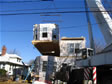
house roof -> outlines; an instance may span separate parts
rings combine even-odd
[[[9,59],[9,57],[7,56],[0,56],[0,61],[8,61]]]
[[[23,65],[22,62],[17,62],[10,59],[15,58],[23,59],[21,57],[15,54],[10,54],[6,53],[4,56],[0,56],[0,62],[7,62],[15,64]],[[1,53],[1,52],[0,51],[0,53]]]
[[[9,56],[11,58],[16,58],[23,59],[21,57],[15,54],[6,54],[6,56]]]

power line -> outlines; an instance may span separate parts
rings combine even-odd
[[[85,25],[80,25],[72,26],[64,27],[60,27],[60,29],[65,29],[63,30],[68,29],[79,29],[79,27],[82,28],[86,28],[87,25],[88,26],[87,24],[83,24]],[[33,32],[33,28],[32,30],[6,30],[8,31],[4,30],[0,31],[1,32]],[[102,22],[98,23],[94,23],[90,24],[93,25],[94,27],[94,25],[106,23],[107,22]],[[111,21],[110,20],[110,22],[111,22]],[[81,28],[81,30],[82,30],[82,29]],[[85,26],[85,27],[84,27],[84,26]]]
[[[58,14],[52,15],[44,14],[46,15],[39,15],[42,16],[62,16]]]
[[[80,13],[93,12],[112,12],[112,11],[61,11],[57,12],[41,12],[29,13],[12,13],[0,14],[2,16],[6,16],[19,15],[27,15],[40,14],[49,14],[62,13]]]
[[[27,0],[29,1],[0,1],[0,3],[25,3],[30,2],[34,2],[47,1],[54,1],[52,0],[32,0],[34,1]]]
[[[32,30],[4,30],[0,31],[1,32],[33,32],[33,28]],[[75,27],[76,30],[76,27],[79,28],[77,27],[82,27],[80,26],[71,26],[69,27],[60,27],[60,29],[67,29],[67,28],[71,29]]]
[[[47,1],[47,2],[50,1],[55,1],[53,0],[40,0],[36,1],[38,0],[32,0],[34,1],[27,0],[29,1],[0,1],[0,3],[21,3],[30,2],[34,2]],[[74,0],[77,1],[81,1],[82,2],[84,0]]]
[[[50,17],[53,16],[59,16],[61,14],[40,14],[40,16],[45,16],[43,17],[50,16]],[[43,22],[54,22],[52,21],[45,20],[45,19],[44,17],[42,23]],[[48,10],[51,5],[50,3],[45,9],[46,10]]]
[[[86,8],[84,7],[63,7],[61,8],[49,8],[45,9],[47,8],[41,9],[25,9],[13,10],[8,10],[0,11],[1,12],[16,12],[23,11],[27,11],[40,10],[50,10],[59,9],[57,10],[64,9],[79,9],[77,8],[82,9]],[[91,8],[98,8],[96,7],[88,7]],[[111,6],[110,9],[112,8]]]
[[[34,30],[9,30],[5,31],[7,30],[4,30],[0,31],[1,32],[30,32]]]
[[[63,22],[60,20],[44,20],[41,22],[56,22],[54,23],[59,22]],[[44,14],[45,17],[46,15],[49,16],[58,16],[58,17],[62,15],[59,14]],[[53,1],[53,5],[57,13],[56,6]]]
[[[34,1],[27,0],[29,1],[0,1],[0,3],[25,3],[30,2],[34,2],[47,1],[54,1],[52,0],[32,0]]]
[[[54,22],[64,22],[61,20],[42,20],[42,22],[51,22],[49,23]]]
[[[0,3],[19,3],[30,2],[34,2],[47,1],[55,1],[53,0],[32,0],[34,1],[26,0],[28,1],[24,0],[26,1],[0,1]],[[77,1],[80,2],[78,1],[83,2],[83,0],[82,0],[75,0],[76,3]],[[110,2],[111,2],[111,1],[110,0]]]
[[[31,1],[27,0],[29,1],[0,1],[0,3],[21,3],[32,2],[41,2],[39,1]]]

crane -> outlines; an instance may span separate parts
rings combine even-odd
[[[110,77],[112,78],[112,76],[109,74],[112,74],[112,60],[111,62],[112,56],[112,19],[109,14],[106,10],[104,6],[103,5],[102,0],[86,0],[88,6],[90,10],[90,12],[91,10],[95,18],[97,23],[98,23],[100,29],[104,37],[106,43],[106,47],[99,53],[89,57],[85,59],[78,60],[76,61],[76,65],[79,67],[97,67],[97,69],[96,73],[98,73],[97,80],[98,78],[98,82],[97,83],[100,84],[112,84],[112,80],[111,81]],[[95,83],[93,84],[96,84],[96,81]],[[94,73],[93,76],[94,78]],[[104,75],[101,75],[102,74]]]
[[[90,65],[93,66],[105,64],[112,64],[111,60],[110,60],[112,56],[111,57],[112,51],[112,19],[104,7],[101,1],[103,0],[86,0],[86,1],[88,5],[88,6],[92,12],[96,20],[103,35],[107,45],[106,46],[103,51],[99,54],[97,54],[93,56],[90,56],[92,57],[86,59],[86,60],[77,61],[77,64],[80,66],[91,66],[88,64],[92,64]],[[91,63],[89,63],[90,61]]]
[[[112,19],[109,15],[107,11],[106,13],[106,10],[103,5],[101,1],[102,0],[86,0],[88,4],[88,8],[89,7],[91,11],[94,11],[93,14],[97,22],[102,33],[107,44],[108,45],[110,45],[112,42]]]

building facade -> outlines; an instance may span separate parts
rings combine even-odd
[[[45,24],[35,24],[33,28],[33,38],[34,36],[32,43],[40,52],[42,55],[57,56],[59,56],[60,51],[59,50],[59,29],[57,24],[47,23]]]
[[[54,24],[53,24],[47,23],[49,24],[35,24],[33,30],[33,35],[34,33],[33,37],[34,35],[34,40],[41,40],[46,41],[44,40],[50,41],[55,40],[59,41],[59,30],[58,25]]]
[[[33,34],[34,38],[34,40],[33,38],[32,44],[39,50],[42,55],[45,55],[43,56],[39,56],[37,60],[38,60],[36,65],[35,70],[36,70],[38,75],[40,76],[40,80],[49,80],[50,78],[51,75],[52,77],[53,72],[59,72],[62,67],[64,67],[61,65],[73,66],[75,65],[76,57],[76,51],[80,49],[85,48],[86,41],[84,37],[76,37],[70,38],[64,37],[60,39],[60,37],[58,25],[49,23],[45,23],[47,24],[35,24],[33,30],[34,36]]]
[[[54,72],[56,72],[60,71],[60,68],[61,70],[63,64],[67,64],[69,66],[74,66],[75,64],[76,54],[76,50],[79,49],[85,48],[86,45],[85,44],[86,41],[84,37],[72,38],[68,38],[66,37],[65,39],[65,37],[61,39],[60,42],[60,55],[59,57],[53,56],[41,56],[37,57],[36,66],[38,67],[35,67],[36,70],[40,77],[40,80],[51,80],[49,79],[53,76]]]
[[[50,79],[53,74],[54,71],[55,73],[57,66],[57,57],[51,56],[38,56],[36,62],[36,66],[34,67],[36,71],[35,72],[40,76],[39,80],[42,81],[46,80],[50,80]]]
[[[60,57],[58,59],[58,67],[59,65],[60,66],[64,63],[70,65],[70,66],[75,65],[75,61],[77,57],[76,56],[76,51],[78,50],[86,47],[86,41],[84,37],[75,37],[71,38],[63,37],[62,38],[60,41]],[[59,67],[58,71],[60,68],[61,67]]]
[[[84,37],[75,37],[71,38],[63,37],[62,38],[60,41],[60,56],[76,56],[76,50],[79,49],[85,48],[86,44],[85,46],[86,42],[86,41]]]

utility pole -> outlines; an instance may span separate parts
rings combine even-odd
[[[92,28],[90,18],[88,11],[88,6],[86,0],[85,1],[85,6],[86,16],[88,24],[88,28],[89,36],[90,44],[90,48],[94,49],[93,50],[94,55],[95,53],[95,48],[93,36]]]

